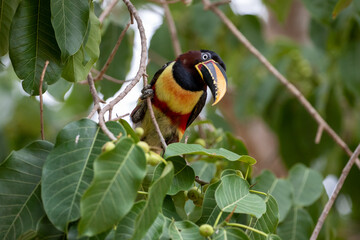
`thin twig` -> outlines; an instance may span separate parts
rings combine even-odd
[[[115,6],[117,4],[118,0],[113,0],[101,14],[99,17],[99,20],[101,24],[102,24],[104,20]]]
[[[209,184],[209,182],[204,181],[199,178],[199,176],[195,176],[195,181],[202,186],[207,185],[205,184]]]
[[[130,12],[131,16],[135,18],[140,35],[141,43],[141,48],[140,65],[137,73],[132,82],[127,86],[123,92],[122,92],[114,99],[102,109],[100,110],[99,115],[99,125],[105,134],[112,140],[116,140],[116,138],[108,129],[105,124],[104,114],[111,109],[128,94],[133,87],[138,83],[143,75],[146,71],[146,64],[148,56],[147,54],[147,50],[145,30],[143,26],[142,21],[138,14],[137,10],[129,0],[122,0],[128,8],[129,12]]]
[[[221,0],[223,1],[218,1],[205,6],[205,10],[209,9],[211,6],[216,7],[222,5],[231,3],[231,0]]]
[[[123,84],[123,83],[132,81],[133,79],[124,80],[120,80],[105,74],[103,74],[102,79],[95,80],[94,78],[94,82],[97,81],[101,81],[99,80],[105,79],[112,82],[119,84]],[[91,71],[93,74],[97,75],[101,72],[99,71],[94,68],[92,68]],[[78,83],[84,85],[88,84],[88,81],[86,80],[81,80],[83,81],[79,81]]]
[[[167,145],[164,138],[162,134],[159,126],[155,117],[154,112],[153,110],[150,96],[146,98],[148,109],[149,112],[156,131],[158,135],[164,152],[166,151]],[[145,73],[143,77],[144,87],[147,85],[147,76]]]
[[[117,116],[117,117],[110,120],[111,121],[118,121],[123,118],[129,115],[130,115],[130,113],[126,113],[126,114],[119,116]]]
[[[162,7],[164,8],[164,11],[166,19],[170,32],[173,46],[175,55],[177,56],[181,54],[181,48],[177,34],[175,23],[169,8],[168,4],[169,3],[164,0],[161,0]]]
[[[88,116],[87,118],[91,118],[95,113],[96,111],[100,112],[100,103],[107,103],[99,97],[97,93],[91,73],[89,73],[87,77],[88,84],[89,86],[90,92],[93,98],[94,106],[92,110]]]
[[[337,197],[344,183],[344,182],[348,175],[355,161],[358,157],[360,153],[360,143],[343,169],[337,184],[329,200],[325,206],[322,213],[319,218],[318,220],[315,228],[310,239],[310,240],[314,240],[317,239],[319,233],[327,216],[328,216],[329,212]]]
[[[44,129],[43,112],[43,101],[42,88],[45,75],[46,70],[48,66],[49,62],[50,61],[46,60],[40,79],[39,93],[40,103],[40,119],[41,135],[41,139],[44,140],[45,138],[44,133]]]
[[[291,83],[270,63],[246,38],[236,27],[231,21],[218,7],[214,5],[208,0],[202,0],[205,9],[209,9],[215,13],[223,22],[240,42],[268,69],[270,73],[274,75],[299,101],[316,121],[319,125],[323,127],[324,129],[343,150],[350,156],[353,154],[349,147],[347,145],[339,136],[328,124],[320,115],[316,110],[310,103],[295,86]],[[356,164],[360,170],[360,160],[356,158]]]
[[[322,125],[319,125],[318,128],[315,139],[315,143],[318,144],[319,144],[321,139],[324,128]]]
[[[169,1],[163,0],[149,0],[152,2],[162,4],[164,2],[167,4],[172,4],[180,2],[180,0],[167,0]]]
[[[125,27],[121,33],[112,51],[103,67],[100,72],[95,78],[95,81],[102,79],[109,66],[113,60],[118,49],[126,33],[129,28],[130,24],[130,21]]]

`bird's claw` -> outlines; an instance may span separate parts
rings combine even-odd
[[[154,95],[154,90],[150,87],[152,86],[148,85],[146,86],[141,90],[142,94],[142,95],[139,97],[143,100],[149,97],[152,98]]]

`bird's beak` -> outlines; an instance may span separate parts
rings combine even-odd
[[[214,102],[212,105],[216,104],[222,99],[226,92],[227,84],[227,79],[225,71],[217,62],[211,59],[205,62],[202,62],[196,65],[195,66],[203,80],[204,80],[209,87],[212,93],[214,98]]]

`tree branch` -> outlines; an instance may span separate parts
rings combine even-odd
[[[41,139],[44,140],[45,138],[44,133],[44,129],[43,112],[43,101],[42,88],[45,75],[46,70],[48,66],[49,62],[50,61],[46,60],[42,73],[40,79],[39,93],[40,109],[40,119],[41,135]]]
[[[323,211],[319,218],[315,228],[310,239],[311,240],[316,240],[325,220],[328,215],[330,210],[336,199],[344,183],[344,182],[348,175],[353,165],[358,157],[360,153],[360,143],[343,169],[342,173],[334,190],[329,200],[325,206]]]
[[[129,91],[139,82],[141,78],[146,72],[146,64],[148,56],[147,54],[147,50],[145,30],[143,26],[142,21],[138,14],[137,10],[129,0],[123,0],[129,11],[131,16],[135,18],[140,35],[141,43],[141,48],[140,65],[137,73],[135,77],[128,86],[126,86],[125,90],[122,92],[114,99],[102,109],[100,110],[99,115],[99,125],[105,134],[112,140],[116,140],[116,138],[108,129],[105,124],[104,114],[111,109],[128,94]]]
[[[175,55],[177,56],[181,54],[181,48],[177,34],[176,28],[174,20],[172,16],[168,5],[169,3],[164,0],[160,0],[161,3],[163,8],[164,8],[164,11],[166,19],[170,32],[173,46]]]
[[[290,93],[294,95],[321,127],[326,131],[341,148],[350,156],[353,154],[349,147],[347,145],[328,124],[320,115],[316,110],[310,103],[295,86],[291,83],[270,63],[246,38],[217,6],[213,4],[208,0],[202,0],[205,9],[209,9],[217,15],[229,29],[238,40],[267,68],[271,74],[272,74],[287,88]],[[356,158],[356,164],[360,170],[360,160]]]
[[[101,14],[99,17],[99,20],[101,24],[103,23],[104,19],[108,16],[111,11],[115,6],[117,4],[118,0],[113,0]]]
[[[123,30],[120,35],[112,51],[103,67],[98,75],[96,76],[94,81],[96,81],[102,79],[109,66],[113,60],[118,49],[126,33],[129,28],[130,24],[130,21]]]
[[[97,110],[99,114],[99,112],[101,108],[100,105],[100,103],[107,103],[99,97],[97,93],[91,73],[89,73],[87,77],[87,79],[89,87],[90,92],[93,98],[94,106],[87,118],[91,118],[95,113]]]

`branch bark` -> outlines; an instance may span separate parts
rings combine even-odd
[[[310,103],[295,86],[291,83],[270,63],[246,38],[236,27],[230,20],[216,5],[217,4],[213,4],[208,0],[202,0],[205,9],[209,9],[217,15],[229,29],[238,40],[267,68],[271,74],[272,74],[287,88],[290,93],[294,95],[316,121],[320,127],[324,129],[343,150],[351,157],[353,153],[344,141],[340,137],[328,124],[320,115],[316,110]],[[360,160],[356,158],[356,164],[360,170]]]
[[[311,240],[316,240],[325,220],[329,213],[329,212],[333,205],[344,183],[344,182],[348,175],[353,165],[358,157],[360,153],[360,143],[343,169],[342,174],[341,174],[337,184],[329,200],[325,206],[323,211],[318,220],[315,228],[310,239]]]
[[[48,59],[45,63],[40,79],[39,93],[40,109],[40,119],[41,135],[41,139],[44,140],[45,140],[44,131],[43,111],[43,101],[42,88],[45,75],[45,73],[49,63]]]

